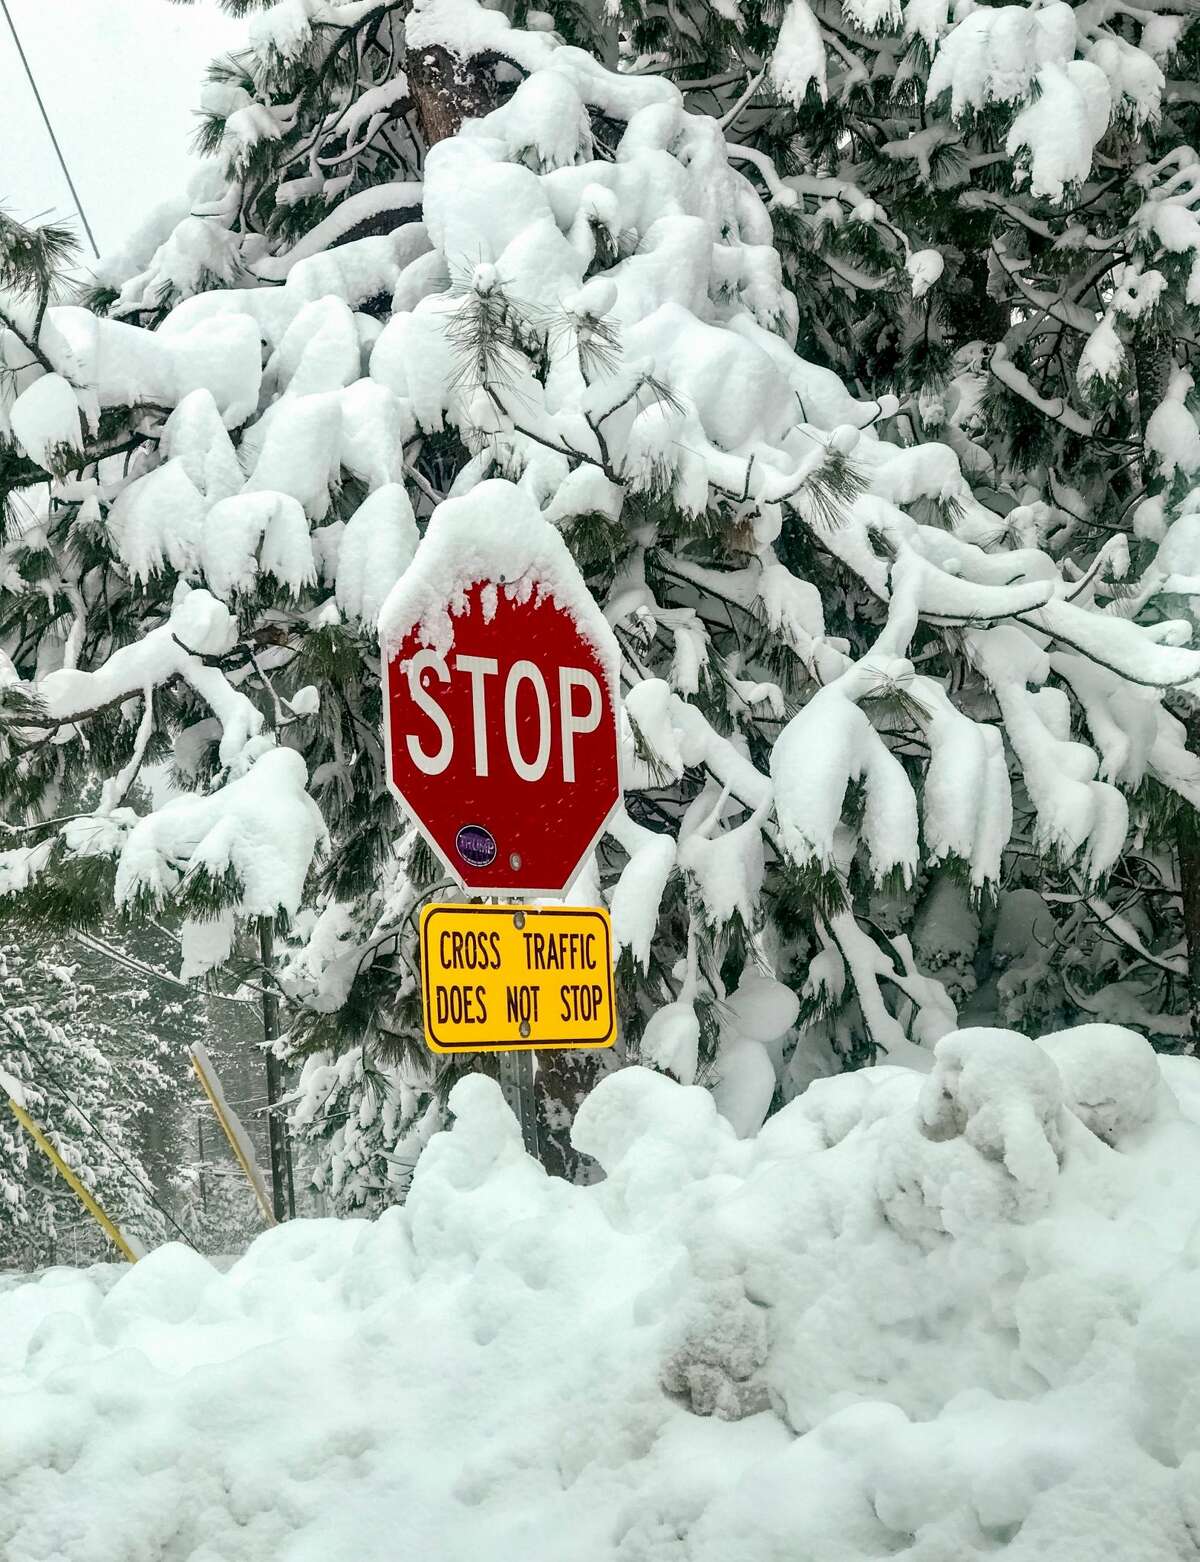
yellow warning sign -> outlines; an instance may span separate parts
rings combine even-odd
[[[612,1045],[616,1032],[610,917],[604,908],[550,907],[438,903],[425,906],[421,918],[422,985],[426,1039],[432,1051],[446,1053],[542,1048],[600,1048]]]

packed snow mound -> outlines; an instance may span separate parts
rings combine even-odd
[[[929,1076],[890,1065],[816,1083],[751,1138],[738,1139],[707,1093],[635,1067],[610,1075],[583,1104],[575,1135],[608,1176],[587,1189],[549,1178],[529,1159],[496,1084],[472,1075],[455,1087],[453,1131],[435,1136],[418,1165],[408,1204],[374,1222],[298,1221],[265,1234],[227,1274],[175,1244],[129,1269],[59,1270],[0,1292],[0,1549],[7,1562],[251,1562],[420,1557],[445,1562],[768,1562],[1005,1557],[1067,1562],[1098,1554],[1171,1562],[1194,1553],[1200,1528],[1200,1064],[1156,1057],[1135,1034],[1099,1024],[1035,1043],[1009,1032],[965,1029],[941,1041]]]

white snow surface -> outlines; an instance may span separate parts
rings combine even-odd
[[[754,1135],[739,1140],[706,1093],[636,1067],[608,1076],[583,1104],[574,1134],[608,1176],[586,1189],[549,1178],[523,1152],[517,1125],[492,1081],[469,1075],[450,1098],[456,1124],[425,1150],[407,1203],[374,1222],[296,1221],[262,1236],[226,1274],[179,1245],[164,1246],[132,1269],[54,1270],[0,1290],[0,1551],[8,1562],[261,1562],[391,1562],[402,1556],[449,1562],[947,1562],[1001,1554],[1010,1562],[1077,1562],[1092,1556],[1172,1562],[1194,1553],[1200,1517],[1200,1123],[1200,1064],[1156,1057],[1133,1033],[1097,1024],[1037,1043],[1009,1032],[961,1030],[940,1042],[931,1076],[888,1065],[815,1083]],[[1112,1108],[1087,1125],[1097,1090]]]

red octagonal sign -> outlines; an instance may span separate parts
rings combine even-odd
[[[384,718],[389,783],[461,885],[470,892],[563,895],[620,803],[614,693],[615,667],[605,665],[599,648],[550,594],[532,586],[512,593],[499,583],[476,581],[450,604],[451,644],[435,643],[419,623],[409,629],[386,660]]]

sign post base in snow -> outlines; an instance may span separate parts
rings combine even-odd
[[[420,926],[423,1011],[427,1043],[434,1052],[505,1052],[511,1050],[604,1048],[614,1044],[616,1025],[610,918],[605,908],[433,903],[423,909]]]
[[[540,1160],[540,1151],[534,1091],[534,1073],[532,1051],[503,1051],[499,1058],[499,1081],[503,1095],[520,1126],[526,1151],[532,1158]]]

